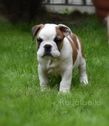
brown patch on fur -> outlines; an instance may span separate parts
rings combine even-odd
[[[44,26],[43,24],[38,24],[40,25],[36,25],[32,27],[32,29],[33,39],[39,36],[38,35],[38,34],[40,31]],[[37,50],[39,48],[40,44],[41,43],[37,42]]]
[[[74,35],[69,36],[71,37],[71,39],[67,37],[68,41],[69,40],[72,47],[73,53],[73,64],[74,64],[77,58],[78,51],[77,53],[77,51],[79,48],[76,36]]]
[[[79,49],[77,38],[77,35],[75,35],[74,32],[71,36],[72,39],[75,44],[76,48]],[[79,41],[81,49],[82,56],[84,57],[83,45],[82,44],[79,38]]]
[[[56,31],[57,35],[56,33],[56,38],[58,38],[62,41],[60,41],[57,43],[56,43],[58,47],[58,48],[60,51],[63,45],[63,40],[65,36],[64,35],[62,31],[57,27],[56,26]]]
[[[33,39],[35,38],[38,33],[44,26],[43,24],[38,24],[40,25],[36,25],[32,27],[32,31]]]
[[[58,35],[62,38],[64,38],[64,35],[62,31],[57,27],[56,28],[57,35]]]
[[[77,49],[79,49],[79,48],[77,40],[77,36],[74,34],[72,34],[71,37]]]

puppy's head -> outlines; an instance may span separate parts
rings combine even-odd
[[[36,25],[32,27],[32,30],[33,38],[36,38],[37,43],[38,47],[37,55],[41,57],[51,56],[52,57],[59,57],[60,55],[61,50],[63,46],[63,41],[65,36],[69,35],[71,32],[70,28],[62,24],[57,25],[55,24],[39,24],[41,25]]]

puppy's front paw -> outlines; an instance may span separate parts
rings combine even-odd
[[[80,79],[80,83],[83,85],[87,85],[88,83],[88,79],[87,75],[83,75],[85,76],[81,76]]]
[[[66,88],[60,88],[59,93],[64,94],[62,93],[66,94],[70,92],[70,90]]]
[[[47,89],[49,89],[48,86],[43,86],[41,87],[40,88],[42,92],[49,90]]]

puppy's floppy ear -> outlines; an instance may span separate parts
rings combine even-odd
[[[32,33],[33,39],[34,39],[38,32],[44,25],[42,24],[38,24],[40,25],[36,25],[32,27]]]
[[[58,24],[59,29],[62,31],[65,36],[67,36],[72,33],[71,29],[67,26],[63,24]]]

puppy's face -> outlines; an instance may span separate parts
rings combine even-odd
[[[44,25],[42,24],[38,25],[37,25],[32,28],[33,37],[36,37],[37,41],[38,48],[37,55],[40,57],[44,57],[48,56],[53,57],[58,57],[60,56],[60,52],[62,48],[63,44],[63,40],[65,36],[65,33],[66,35],[69,31],[68,32],[68,27],[64,25],[46,24]]]

